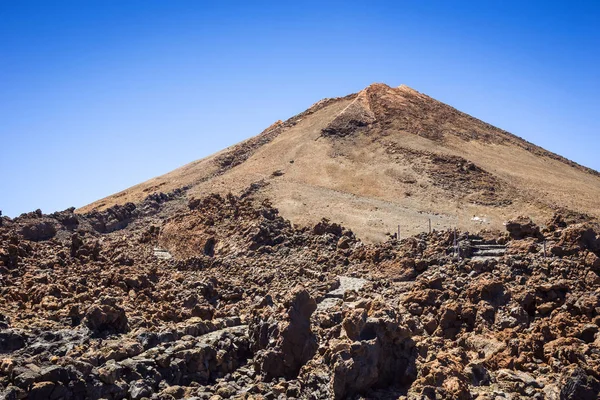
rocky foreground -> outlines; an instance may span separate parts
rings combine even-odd
[[[188,202],[182,192],[153,195],[140,204],[111,207],[108,211],[78,215],[69,210],[47,216],[38,211],[0,222],[0,398],[9,399],[265,399],[288,398],[325,399],[364,398],[395,399],[600,399],[600,228],[584,218],[556,216],[543,230],[524,217],[507,224],[507,232],[458,233],[456,246],[453,232],[439,232],[373,245],[362,244],[351,231],[325,220],[310,229],[291,226],[271,205],[252,200],[253,187],[239,197],[214,195]],[[474,255],[475,242],[503,250],[482,256]]]

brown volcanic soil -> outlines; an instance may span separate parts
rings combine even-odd
[[[476,399],[598,399],[600,385],[600,227],[577,215],[556,215],[542,231],[526,217],[507,224],[508,233],[483,232],[479,238],[459,231],[456,238],[463,258],[454,257],[454,234],[444,231],[366,245],[341,226],[324,220],[309,228],[294,227],[273,206],[254,195],[262,190],[256,184],[239,196],[214,194],[187,202],[182,191],[151,196],[144,201],[81,216],[71,210],[46,216],[36,211],[13,220],[3,217],[0,235],[0,399],[157,399],[204,398],[268,399],[279,398],[338,399],[349,398]],[[470,256],[477,242],[502,251],[494,257]],[[482,172],[467,165],[465,173],[488,179]],[[448,163],[431,158],[433,170]]]
[[[385,232],[395,232],[400,224],[402,235],[412,235],[426,230],[430,218],[435,229],[477,230],[483,228],[502,229],[504,221],[522,214],[530,215],[537,223],[543,223],[558,210],[569,210],[596,218],[600,216],[597,200],[600,196],[600,176],[597,172],[578,165],[404,86],[393,88],[375,83],[357,94],[320,101],[304,112],[284,122],[279,121],[257,136],[221,152],[81,208],[80,213],[105,209],[115,204],[142,201],[149,193],[185,188],[190,198],[216,193],[240,193],[253,183],[262,182],[261,189],[255,196],[271,201],[284,217],[301,226],[312,226],[324,217],[340,222],[354,231],[363,241],[374,242],[385,240]]]

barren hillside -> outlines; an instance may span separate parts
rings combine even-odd
[[[405,86],[393,88],[383,84],[374,84],[357,93],[341,98],[321,100],[304,112],[284,122],[278,121],[259,135],[237,145],[79,209],[81,213],[105,209],[113,205],[140,201],[150,194],[184,188],[189,199],[213,193],[240,193],[254,183],[256,197],[270,200],[285,218],[301,226],[313,225],[324,217],[344,224],[364,240],[372,242],[384,240],[386,232],[395,232],[400,224],[401,236],[427,231],[430,218],[434,229],[458,228],[472,231],[484,228],[501,229],[507,219],[523,214],[529,215],[542,224],[557,210],[586,214],[594,218],[600,217],[600,175],[595,171],[585,168],[459,111]]]

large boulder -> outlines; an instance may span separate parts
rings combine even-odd
[[[124,333],[128,331],[128,320],[124,309],[117,305],[115,300],[110,298],[108,299],[103,299],[101,304],[92,305],[87,311],[83,320],[84,324],[93,332],[97,334],[112,333]]]
[[[600,236],[599,234],[600,228],[596,225],[588,223],[569,225],[568,227],[562,230],[559,241],[550,250],[555,256],[569,256],[580,253],[582,251],[586,251],[594,253],[596,255],[600,255]],[[592,260],[592,266],[595,270],[595,266],[593,265],[594,261]],[[590,255],[590,260],[593,258]],[[588,263],[587,259],[585,262]]]
[[[529,237],[538,238],[542,238],[542,235],[538,226],[528,217],[520,216],[516,218],[507,222],[506,223],[506,228],[511,238],[517,240],[524,239]]]
[[[583,224],[578,224],[570,226],[563,230],[559,244],[561,246],[567,248],[573,248],[579,250],[588,250],[595,253],[600,253],[600,238],[598,232],[598,227],[587,223]]]
[[[22,332],[18,330],[14,329],[5,329],[0,332],[0,353],[8,353],[23,348],[26,344],[27,340],[27,336]]]
[[[20,232],[24,239],[34,241],[42,241],[47,240],[53,238],[56,234],[56,228],[53,222],[49,220],[41,219],[30,222],[26,224],[22,227]]]
[[[331,387],[333,395],[336,399],[346,398],[364,392],[373,387],[385,387],[391,385],[407,385],[415,379],[416,375],[414,364],[416,353],[409,329],[404,325],[401,318],[395,311],[376,301],[369,305],[369,308],[358,312],[348,312],[342,324],[344,330],[350,341],[346,341],[346,345],[338,347],[330,357],[333,373],[331,381]]]
[[[127,203],[123,205],[115,205],[101,212],[95,211],[89,213],[85,215],[86,218],[97,232],[104,233],[108,233],[125,228],[133,220],[139,215],[139,211],[134,203]]]
[[[571,366],[564,370],[561,378],[561,382],[560,400],[593,400],[597,399],[600,392],[600,382],[592,376],[587,374],[582,368]]]
[[[373,388],[384,388],[390,386],[400,386],[407,387],[416,377],[415,361],[416,357],[416,350],[409,330],[401,315],[381,302],[373,301],[371,302],[359,302],[360,306],[345,309],[342,324],[342,335],[328,343],[322,359],[312,361],[302,369],[300,380],[307,390],[314,390],[315,383],[323,376],[329,377],[329,381],[317,385],[326,396],[336,399],[351,398],[358,394],[365,393]]]
[[[250,326],[250,336],[253,349],[256,354],[254,360],[256,370],[267,380],[279,377],[293,378],[297,376],[300,369],[306,362],[312,358],[318,348],[316,337],[310,327],[310,317],[316,309],[316,302],[304,288],[296,287],[286,299],[283,305],[277,309],[269,306],[257,311]]]

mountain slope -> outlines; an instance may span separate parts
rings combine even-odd
[[[323,100],[288,121],[275,123],[258,136],[215,154],[81,208],[79,212],[105,209],[115,204],[140,201],[153,192],[165,192],[184,187],[190,198],[212,193],[241,193],[254,183],[259,198],[269,199],[284,217],[299,225],[313,224],[325,217],[344,224],[366,241],[381,241],[387,232],[395,232],[399,224],[402,236],[427,230],[430,218],[434,229],[459,227],[471,231],[486,228],[500,229],[505,220],[524,213],[543,223],[557,210],[567,210],[600,218],[597,200],[600,196],[600,176],[597,172],[579,165],[474,118],[405,86],[394,88],[381,84],[374,84],[358,93],[341,98]]]

